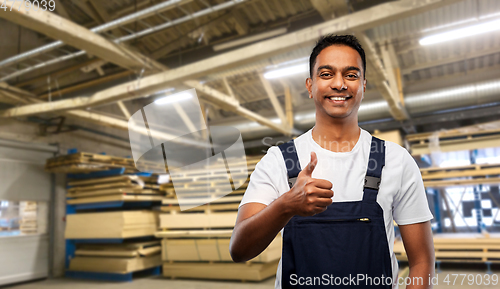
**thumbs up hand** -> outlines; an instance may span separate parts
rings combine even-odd
[[[295,184],[290,191],[284,194],[287,200],[287,206],[293,215],[307,216],[311,216],[325,211],[332,202],[332,198],[334,194],[332,190],[333,185],[329,180],[317,179],[312,178],[312,174],[318,162],[317,157],[315,152],[311,152],[311,160],[307,166],[299,173]]]

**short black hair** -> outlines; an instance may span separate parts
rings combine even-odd
[[[344,45],[352,48],[358,52],[361,58],[363,66],[363,77],[365,77],[366,69],[366,62],[365,53],[361,45],[356,37],[352,35],[338,35],[328,34],[321,37],[317,42],[311,53],[309,60],[310,72],[310,77],[312,78],[314,66],[318,55],[319,55],[322,50],[330,46],[337,45]]]

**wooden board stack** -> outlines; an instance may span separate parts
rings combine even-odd
[[[59,173],[83,173],[106,170],[117,168],[125,168],[125,173],[134,173],[138,172],[133,159],[83,152],[76,153],[60,156],[48,159],[45,166],[45,169],[50,172]],[[141,161],[140,165],[143,171],[161,171],[166,169],[164,163],[159,164],[159,163],[145,161]]]
[[[246,189],[249,174],[254,170],[256,164],[261,157],[247,158],[248,173],[242,183],[235,183],[235,187],[242,187],[223,197],[204,205],[182,211],[175,199],[163,199],[161,209],[164,213],[160,214],[160,231],[155,234],[158,238],[163,238],[162,245],[163,274],[165,277],[180,278],[238,280],[260,281],[275,274],[281,254],[282,241],[279,235],[275,239],[263,253],[245,264],[237,264],[232,261],[229,252],[229,242],[236,219],[238,206]],[[193,198],[194,203],[207,196],[206,185],[206,174],[201,176],[195,172],[191,172],[176,181],[174,190],[172,184],[162,186],[164,190],[171,192],[182,190]],[[218,187],[229,180],[224,165],[210,166],[209,184],[211,192],[217,192]]]
[[[153,236],[158,227],[157,213],[150,210],[119,211],[103,212],[80,213],[68,215],[65,234],[65,239],[117,239],[143,237],[148,236]]]
[[[20,202],[20,228],[21,234],[35,234],[38,232],[37,217],[37,202]]]
[[[75,257],[70,260],[69,270],[78,271],[94,272],[117,273],[123,274],[143,270],[161,265],[161,249],[159,241],[150,241],[148,242],[128,242],[120,244],[88,244],[78,245],[75,253]]]
[[[71,187],[67,190],[67,203],[72,205],[79,204],[119,201],[131,202],[142,201],[162,201],[164,192],[160,190],[160,186],[154,177],[142,177],[130,175],[120,175],[117,176],[70,181],[68,185]]]
[[[452,167],[447,167],[443,168],[439,167],[424,168],[420,169],[425,186],[433,188],[441,187],[458,186],[485,184],[500,184],[500,164],[480,164],[482,165],[474,164],[476,165],[471,165]]]
[[[485,262],[500,263],[500,234],[491,234],[487,236],[480,234],[460,234],[454,233],[452,234],[438,234],[434,236],[434,244],[436,260],[444,262]],[[401,241],[397,241],[394,246],[394,252],[399,261],[407,261],[407,256],[403,245]]]

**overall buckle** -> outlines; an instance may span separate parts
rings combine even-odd
[[[378,190],[379,188],[381,179],[376,177],[369,176],[365,176],[365,180],[364,187],[367,188]]]

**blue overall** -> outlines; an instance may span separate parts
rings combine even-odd
[[[392,267],[384,220],[383,210],[376,201],[379,187],[382,169],[385,164],[385,142],[373,136],[365,181],[362,201],[334,202],[323,212],[312,216],[304,217],[296,215],[285,225],[283,235],[282,266],[282,288],[312,288],[333,286],[337,288],[392,288]],[[297,176],[301,170],[293,140],[279,146],[282,152],[287,168],[290,188],[292,187]],[[314,284],[304,284],[307,277],[316,279]],[[299,277],[303,277],[302,287],[299,281]]]

